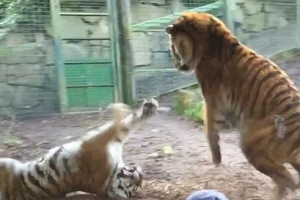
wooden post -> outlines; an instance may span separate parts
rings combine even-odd
[[[117,32],[118,30],[118,44],[120,52],[119,53],[121,77],[122,77],[123,99],[124,102],[130,105],[133,104],[132,81],[133,64],[132,59],[131,31],[131,17],[130,4],[130,0],[115,0],[116,8]]]
[[[67,110],[67,103],[66,86],[65,73],[64,68],[64,64],[62,52],[62,45],[60,17],[60,0],[49,0],[50,2],[51,10],[52,26],[54,41],[54,51],[55,59],[54,57],[57,75],[57,91],[59,103],[59,107],[61,115],[65,114]]]

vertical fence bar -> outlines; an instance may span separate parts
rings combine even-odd
[[[64,64],[62,52],[62,41],[61,34],[60,13],[60,0],[50,0],[51,14],[52,26],[54,41],[54,53],[55,57],[54,59],[55,61],[57,81],[57,92],[58,96],[60,113],[63,115],[66,113],[67,109],[67,101],[66,88],[66,84],[64,68]]]
[[[296,34],[297,40],[296,38],[298,45],[299,48],[300,44],[300,26],[299,28],[300,24],[300,0],[297,0],[296,3],[297,9],[296,16],[297,14],[296,19],[297,31],[296,29],[297,33]]]
[[[107,0],[107,5],[109,16],[109,31],[110,41],[111,55],[114,79],[114,92],[115,96],[114,97],[116,102],[123,101],[123,97],[122,93],[123,89],[122,84],[122,78],[121,71],[120,66],[121,68],[120,61],[120,51],[119,46],[117,43],[119,37],[118,36],[118,32],[116,10],[116,1],[118,0]]]
[[[130,4],[130,0],[116,0],[116,6],[117,26],[119,35],[118,36],[118,42],[120,53],[119,51],[120,61],[120,65],[122,77],[123,94],[123,98],[124,102],[128,104],[132,104],[133,103],[132,80],[132,70],[133,72],[132,65],[133,64],[132,57],[131,34],[131,17]]]
[[[232,15],[234,12],[236,8],[234,7],[236,6],[234,1],[230,0],[223,0],[224,14],[225,18],[225,22],[227,26],[232,32],[234,34],[235,34],[235,30],[233,17]]]

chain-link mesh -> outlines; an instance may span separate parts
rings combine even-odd
[[[269,57],[290,49],[299,48],[299,44],[300,33],[299,29],[300,9],[300,0],[268,0],[264,1],[254,0],[223,0],[219,1],[215,0],[153,0],[147,1],[139,0],[132,0],[133,32],[133,44],[134,82],[136,98],[141,99],[146,97],[159,95],[195,82],[194,76],[181,75],[180,73],[172,72],[172,67],[170,53],[168,47],[168,40],[167,36],[164,32],[164,27],[173,20],[178,17],[181,11],[187,11],[191,10],[196,11],[209,12],[221,18],[241,41],[263,55]]]
[[[110,26],[108,22],[108,12],[106,0],[72,0],[54,1],[44,0],[40,1],[36,0],[2,0],[0,4],[0,40],[1,44],[0,51],[0,116],[17,117],[23,116],[27,118],[58,113],[61,103],[61,96],[65,97],[68,111],[77,110],[95,110],[100,106],[111,102],[114,98],[114,73],[110,34]],[[60,80],[59,69],[63,68],[63,74]],[[52,5],[60,1],[58,6]],[[62,44],[58,43],[62,37]],[[61,87],[66,92],[61,92]]]
[[[66,94],[68,101],[68,112],[97,111],[100,106],[106,105],[114,100],[114,86],[115,82],[113,72],[114,74],[114,59],[111,42],[109,16],[106,0],[66,0],[61,2],[61,36],[63,39],[63,43],[62,47],[65,64],[66,86],[67,90]]]
[[[61,36],[63,39],[63,56],[65,60],[93,58],[110,59],[110,45],[108,15],[107,5],[106,0],[65,0],[61,2],[61,23]],[[79,77],[72,77],[75,78],[81,78]]]
[[[299,0],[268,0],[264,1],[248,0],[131,0],[133,59],[133,79],[134,93],[137,100],[151,96],[156,96],[195,83],[194,75],[184,75],[176,71],[172,65],[168,41],[168,37],[164,32],[164,28],[181,14],[179,12],[191,10],[196,11],[209,12],[225,20],[230,19],[234,32],[240,40],[265,56],[271,56],[283,51],[299,47]],[[26,0],[21,2],[17,0],[1,0],[0,8],[0,116],[38,116],[57,112],[59,105],[57,77],[55,64],[54,29],[51,18],[49,1]],[[105,104],[110,102],[113,98],[111,90],[113,82],[113,69],[110,62],[114,59],[113,51],[111,47],[110,26],[108,22],[106,0],[65,0],[60,2],[61,10],[59,22],[61,26],[60,35],[63,39],[62,50],[62,57],[65,61],[66,91],[68,106],[77,108],[98,107],[99,101]],[[98,64],[99,59],[104,63]],[[102,66],[101,71],[98,65]]]
[[[133,25],[132,41],[133,49],[133,61],[134,69],[133,76],[134,98],[138,100],[152,96],[156,96],[196,83],[194,75],[188,75],[182,74],[175,70],[172,64],[171,56],[169,48],[169,40],[167,35],[164,30],[166,26],[179,16],[180,12],[189,10],[207,12],[212,13],[221,18],[223,12],[222,1],[210,0],[152,0],[148,1],[144,0],[132,0],[131,3],[132,21]]]
[[[235,26],[235,33],[238,37],[241,40],[262,55],[269,57],[287,50],[299,47],[299,40],[298,42],[299,35],[297,29],[297,16],[300,1],[296,0],[237,0],[227,5],[232,7],[230,10],[232,14],[232,18]]]
[[[52,113],[56,110],[57,106],[55,71],[53,52],[53,38],[50,31],[51,23],[50,10],[49,1],[29,0],[20,1],[16,0],[2,0],[0,3],[0,117],[3,116],[14,118],[18,116],[42,115]]]

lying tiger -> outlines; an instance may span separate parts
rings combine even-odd
[[[89,132],[80,139],[52,149],[41,158],[31,161],[25,163],[11,158],[0,158],[0,200],[32,200],[50,198],[62,197],[69,193],[77,191],[81,191],[103,197],[117,197],[128,198],[135,194],[141,184],[143,176],[141,168],[137,166],[125,166],[123,159],[123,145],[130,131],[135,128],[143,122],[156,114],[158,110],[158,102],[153,98],[150,102],[144,101],[141,107],[135,112],[131,111],[127,105],[120,103],[112,105],[114,115],[113,120],[96,129]]]

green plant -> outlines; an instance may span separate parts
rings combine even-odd
[[[21,145],[23,143],[18,137],[12,136],[2,136],[2,144],[6,146],[13,147]]]
[[[185,110],[185,106],[183,102],[178,99],[175,100],[175,105],[174,110],[175,108],[175,113],[179,115],[183,115]]]
[[[181,115],[183,115],[186,110],[193,104],[194,98],[194,93],[192,91],[188,90],[179,90],[176,97],[175,98],[175,110],[176,114]]]
[[[197,122],[201,122],[202,123],[204,119],[204,102],[202,101],[199,102],[192,105],[186,110],[184,112],[184,116],[185,116],[189,119]]]
[[[204,103],[203,101],[199,101],[198,98],[197,93],[199,89],[193,90],[179,90],[176,97],[175,98],[175,110],[176,114],[185,116],[189,119],[198,122],[202,123],[204,118]]]

